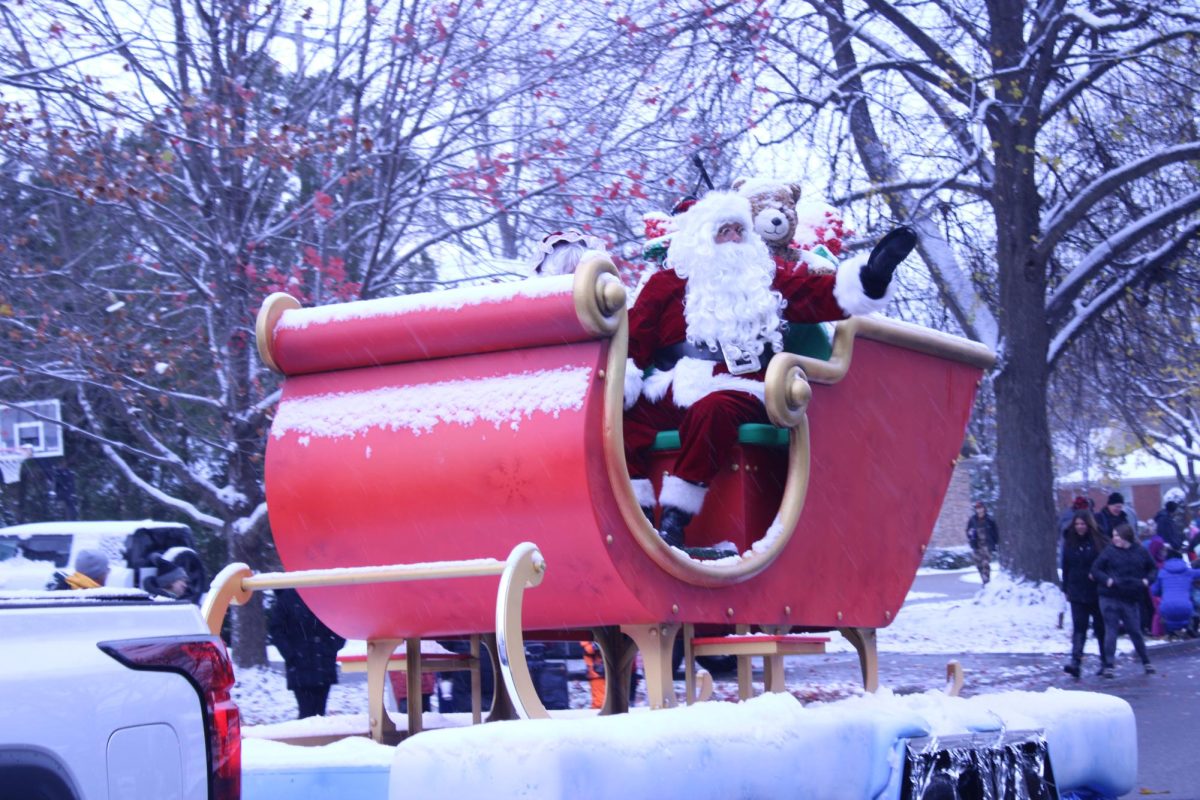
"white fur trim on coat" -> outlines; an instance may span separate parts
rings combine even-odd
[[[862,315],[885,310],[894,294],[896,282],[892,280],[883,298],[877,299],[870,298],[866,295],[862,285],[860,274],[862,268],[867,262],[867,256],[859,256],[842,262],[838,268],[834,289],[834,297],[843,310],[850,315]]]
[[[716,362],[694,358],[681,358],[675,366],[672,384],[673,398],[676,405],[682,408],[687,408],[705,396],[713,392],[723,390],[733,390],[747,392],[764,401],[765,389],[761,381],[747,379],[725,373],[713,375]]]
[[[670,506],[694,515],[700,511],[707,491],[707,487],[685,481],[673,475],[668,475],[664,478],[659,500],[664,508]]]
[[[632,407],[636,402],[642,390],[643,382],[643,372],[637,366],[632,358],[627,358],[626,363],[624,379],[624,407],[626,410]]]
[[[649,479],[641,478],[631,479],[634,495],[640,507],[653,509],[656,504],[656,499],[652,483]]]

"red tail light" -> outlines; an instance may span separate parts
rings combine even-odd
[[[202,702],[207,739],[207,752],[210,777],[209,800],[240,800],[241,792],[240,713],[230,694],[234,681],[233,669],[223,641],[217,636],[175,636],[103,642],[99,643],[100,649],[132,669],[175,672],[185,676],[197,691]]]

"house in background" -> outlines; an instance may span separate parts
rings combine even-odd
[[[1056,478],[1056,503],[1059,508],[1069,508],[1075,495],[1089,496],[1097,509],[1103,506],[1111,492],[1118,491],[1124,495],[1127,503],[1132,505],[1139,520],[1149,520],[1163,506],[1165,493],[1177,487],[1186,495],[1189,487],[1180,482],[1176,468],[1143,449],[1139,449],[1086,471],[1076,470]],[[1188,465],[1182,456],[1176,455],[1177,463],[1185,475],[1189,474]],[[1193,462],[1193,467],[1200,466]]]

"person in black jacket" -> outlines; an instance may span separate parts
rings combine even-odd
[[[1142,595],[1146,594],[1156,575],[1155,565],[1147,550],[1136,543],[1133,529],[1127,524],[1116,525],[1112,541],[1093,562],[1091,574],[1097,583],[1099,603],[1104,620],[1105,632],[1102,667],[1099,675],[1112,679],[1116,642],[1120,624],[1124,625],[1147,674],[1153,674],[1155,670],[1149,660],[1140,625],[1139,604]]]
[[[1180,525],[1179,504],[1175,501],[1168,501],[1160,511],[1155,515],[1154,520],[1157,533],[1169,547],[1178,552],[1183,550],[1185,541],[1184,532]]]
[[[312,613],[295,589],[279,589],[274,591],[275,601],[269,620],[269,632],[271,640],[285,661],[287,688],[295,694],[299,708],[299,718],[324,715],[330,687],[337,682],[336,656],[346,640],[329,629]]]
[[[1070,605],[1072,622],[1072,650],[1070,662],[1063,667],[1064,671],[1078,679],[1090,620],[1099,646],[1103,666],[1108,663],[1104,658],[1105,623],[1100,609],[1096,582],[1090,574],[1094,562],[1106,545],[1090,511],[1086,507],[1074,512],[1071,525],[1063,532],[1061,568],[1063,590]]]

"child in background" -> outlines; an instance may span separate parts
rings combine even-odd
[[[1152,595],[1161,598],[1159,613],[1165,633],[1171,637],[1191,628],[1195,609],[1192,593],[1195,582],[1200,579],[1200,571],[1189,567],[1180,552],[1168,547],[1165,562],[1151,588]]]

